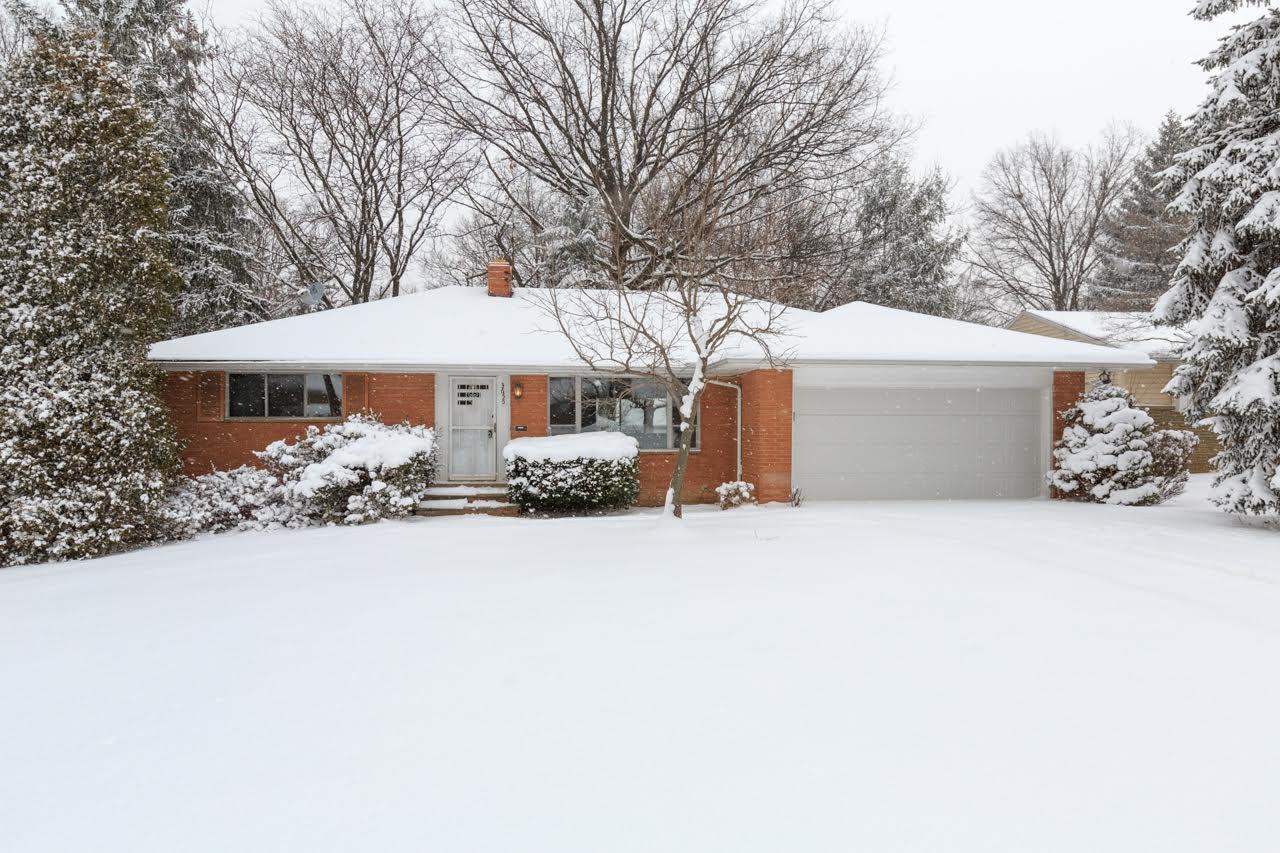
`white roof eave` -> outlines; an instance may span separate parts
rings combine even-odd
[[[1087,333],[1079,329],[1063,323],[1032,309],[1022,309],[1024,310],[1004,327],[1008,328],[1018,320],[1025,316],[1052,326],[1060,331],[1065,332],[1076,337],[1082,343],[1111,348],[1119,348],[1114,343]]]
[[[1130,340],[1114,340],[1102,338],[1051,315],[1074,312],[1052,312],[1036,309],[1024,309],[1004,328],[1008,328],[1024,316],[1054,327],[1060,331],[1068,334],[1083,343],[1118,349],[1129,349],[1137,342]],[[1182,359],[1178,354],[1166,349],[1153,349],[1144,353],[1159,363],[1181,363]],[[1173,345],[1176,341],[1160,338],[1161,343]]]
[[[796,358],[778,362],[774,367],[784,369],[796,366],[819,367],[834,367],[864,365],[877,366],[905,365],[909,366],[990,367],[1041,368],[1059,370],[1110,370],[1144,368],[1154,366],[1156,361],[1144,357],[1140,360],[1093,360],[1087,361],[1039,360],[895,359],[839,359],[819,358]],[[715,365],[717,369],[731,369],[739,367],[746,370],[764,368],[769,365],[748,360],[726,360]]]
[[[590,370],[585,364],[412,363],[363,361],[353,362],[297,360],[291,361],[215,360],[169,361],[152,362],[167,372],[226,371],[263,372],[275,370],[296,371],[422,373],[475,372],[506,373],[528,372],[535,373],[574,373]],[[1087,361],[1043,360],[879,359],[793,358],[778,361],[771,365],[766,361],[754,359],[723,359],[711,365],[714,371],[769,369],[785,369],[797,366],[832,367],[865,365],[874,366],[900,365],[998,368],[1003,367],[1031,367],[1061,370],[1109,370],[1153,367],[1157,362],[1149,357],[1138,360],[1093,360]]]
[[[590,372],[590,368],[582,364],[543,364],[423,363],[355,361],[335,361],[225,360],[165,360],[151,362],[157,367],[168,372],[227,371],[252,372],[288,371],[418,373],[454,373],[459,372],[509,374],[530,373],[554,373],[569,374]]]

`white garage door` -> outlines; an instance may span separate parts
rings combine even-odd
[[[1041,494],[1046,452],[1041,440],[1041,392],[1036,389],[796,389],[794,395],[793,480],[807,499],[883,499],[1028,498]]]

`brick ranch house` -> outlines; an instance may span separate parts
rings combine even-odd
[[[584,370],[560,332],[553,332],[536,293],[512,290],[509,265],[494,261],[485,288],[447,287],[385,300],[161,342],[149,355],[166,372],[165,399],[184,447],[185,468],[191,475],[255,462],[253,450],[355,412],[371,412],[388,423],[406,420],[435,427],[441,446],[441,480],[446,483],[494,483],[503,480],[502,449],[511,438],[611,429],[633,434],[640,443],[641,504],[661,504],[672,471],[678,414],[665,394],[640,378],[594,375]],[[1141,352],[1030,335],[854,302],[825,312],[787,311],[786,366],[775,368],[751,353],[733,353],[713,368],[720,380],[705,390],[683,497],[689,502],[712,502],[716,485],[739,478],[754,482],[761,502],[786,500],[796,488],[809,499],[1024,498],[1043,496],[1058,412],[1072,405],[1084,385],[1085,371],[1145,368],[1153,362]]]
[[[1190,342],[1190,334],[1182,329],[1156,326],[1146,312],[1055,311],[1027,309],[1023,311],[1007,325],[1011,330],[1049,337],[1140,351],[1154,360],[1151,366],[1115,371],[1111,381],[1131,392],[1137,403],[1147,409],[1159,428],[1192,430],[1200,440],[1188,464],[1194,474],[1214,471],[1209,461],[1219,452],[1217,437],[1210,428],[1188,425],[1175,399],[1164,391],[1181,359],[1179,353]],[[1085,376],[1087,382],[1096,378],[1096,371]]]

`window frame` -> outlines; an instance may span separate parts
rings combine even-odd
[[[642,376],[581,373],[566,373],[547,374],[547,427],[548,435],[568,434],[583,434],[582,425],[582,412],[583,408],[582,387],[583,380],[594,380],[611,381],[622,380],[660,384],[654,378]],[[551,385],[554,379],[572,379],[574,383],[574,418],[573,433],[552,431],[557,425],[551,424],[551,407],[553,400]],[[675,453],[679,451],[674,420],[669,414],[666,425],[668,446],[664,448],[639,448],[639,452],[651,454]],[[691,454],[701,452],[701,440],[703,431],[701,421],[701,399],[695,414],[696,431],[694,443],[690,449]],[[676,411],[676,401],[668,394],[668,413]]]
[[[223,395],[223,420],[234,422],[289,422],[334,423],[344,420],[346,409],[345,387],[341,392],[342,415],[308,416],[304,414],[296,416],[272,416],[265,413],[270,411],[270,383],[267,376],[303,376],[304,412],[305,410],[306,376],[311,375],[329,375],[340,379],[345,375],[340,372],[314,371],[288,371],[252,370],[234,371],[224,370],[222,387]],[[263,379],[263,416],[232,416],[231,411],[230,378],[233,373],[237,375],[261,375]]]

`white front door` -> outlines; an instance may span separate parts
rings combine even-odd
[[[474,480],[478,479],[493,480],[496,475],[496,430],[495,389],[496,381],[495,377],[450,377],[450,426],[448,471],[451,479]]]

